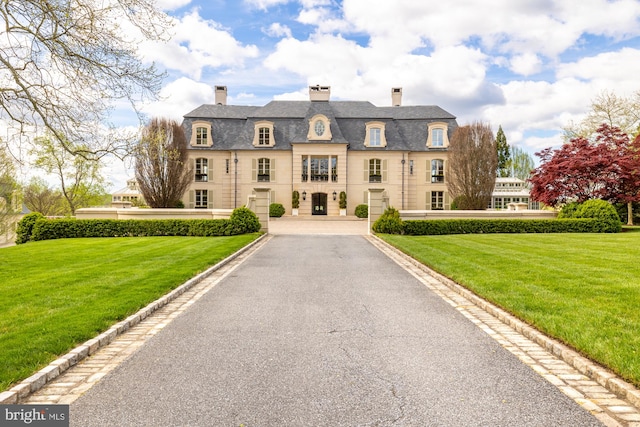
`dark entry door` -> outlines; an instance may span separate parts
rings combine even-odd
[[[312,215],[327,215],[327,193],[312,193]]]

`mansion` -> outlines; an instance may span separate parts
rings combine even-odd
[[[271,203],[281,203],[291,215],[293,190],[300,193],[299,215],[339,215],[339,194],[344,191],[347,196],[347,213],[352,216],[356,206],[367,202],[369,188],[383,189],[390,205],[398,209],[417,210],[449,210],[450,199],[448,195],[445,174],[449,139],[457,126],[456,117],[437,106],[401,106],[402,88],[391,88],[391,107],[378,107],[367,101],[330,101],[330,86],[310,86],[308,101],[273,101],[263,106],[243,106],[227,105],[227,87],[215,86],[215,103],[202,105],[184,116],[183,125],[189,146],[189,158],[194,171],[194,179],[183,199],[186,208],[231,209],[244,205],[255,188],[270,188]]]

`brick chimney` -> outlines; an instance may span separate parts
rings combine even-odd
[[[310,101],[329,101],[330,97],[330,86],[324,86],[317,85],[313,86],[309,86],[309,91]]]
[[[402,94],[402,88],[398,87],[391,89],[392,105],[393,106],[401,106]]]
[[[227,87],[225,86],[215,86],[215,104],[218,105],[226,105],[227,103]]]

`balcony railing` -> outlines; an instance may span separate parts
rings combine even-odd
[[[329,180],[329,175],[327,174],[311,174],[311,181],[326,182]]]
[[[369,175],[369,182],[372,183],[381,183],[382,181],[382,175]]]
[[[443,183],[444,181],[444,175],[432,175],[431,180],[432,183]]]
[[[270,174],[258,174],[257,177],[257,181],[260,182],[270,182]]]

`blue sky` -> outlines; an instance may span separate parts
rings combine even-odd
[[[605,90],[629,97],[640,90],[640,0],[483,0],[392,0],[158,0],[157,4],[176,20],[171,41],[139,46],[144,61],[153,61],[167,74],[161,94],[164,99],[141,107],[150,116],[168,116],[180,120],[182,116],[203,103],[214,103],[213,85],[227,85],[230,105],[263,105],[273,99],[307,99],[309,84],[330,85],[333,100],[368,100],[379,106],[390,105],[390,88],[403,87],[403,105],[436,104],[457,116],[460,124],[480,120],[491,123],[495,132],[501,124],[510,144],[518,145],[533,154],[543,148],[560,145],[562,129],[572,121],[579,121],[589,109],[592,100]],[[116,188],[132,171],[114,168],[110,174]]]

